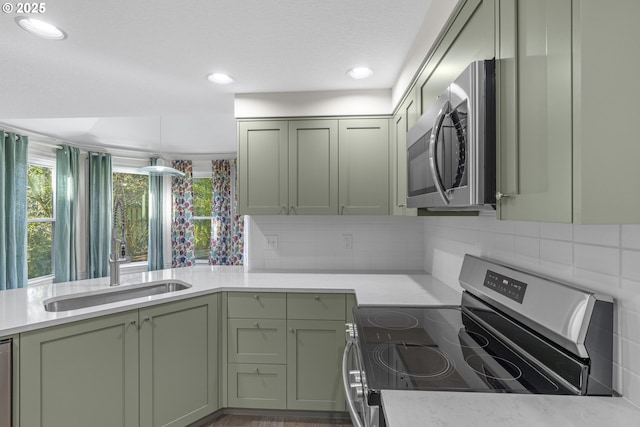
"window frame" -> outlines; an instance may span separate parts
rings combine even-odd
[[[33,223],[52,223],[51,258],[51,274],[29,278],[27,276],[27,287],[40,284],[53,283],[55,275],[55,252],[54,248],[55,236],[56,214],[56,158],[55,151],[58,148],[52,148],[47,150],[29,150],[27,158],[27,167],[30,168],[31,166],[51,168],[52,174],[51,180],[52,194],[52,218],[46,218],[39,217],[35,218],[30,218],[27,211],[27,225]],[[27,253],[28,251],[28,242],[27,244]]]
[[[148,165],[148,161],[142,159],[122,158],[112,155],[112,189],[113,187],[113,173],[119,173],[146,176],[148,179],[148,174],[138,171],[138,169]],[[149,249],[147,244],[147,257],[145,260],[121,264],[120,267],[122,273],[144,272],[148,271],[148,257]],[[149,187],[147,187],[147,192],[149,195]],[[149,209],[149,205],[147,201],[147,209]],[[147,231],[149,226],[147,222]],[[147,221],[149,219],[147,214]]]
[[[211,168],[211,162],[209,161],[201,165],[193,161],[193,184],[195,187],[195,179],[213,179],[213,172]],[[194,211],[194,229],[195,227],[195,221],[201,221],[208,220],[211,222],[211,226],[213,227],[215,218],[213,215],[209,216],[196,216]],[[205,259],[201,259],[195,258],[195,264],[204,264],[209,265],[210,255]],[[195,198],[196,196],[194,191],[193,198],[194,198],[193,203],[195,207]],[[202,166],[206,165],[210,168],[207,171],[205,167]],[[209,255],[211,250],[211,247],[209,247]],[[195,253],[195,247],[194,249],[194,255]]]

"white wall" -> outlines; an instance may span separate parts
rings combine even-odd
[[[615,363],[614,388],[636,406],[640,406],[640,225],[579,225],[529,222],[498,221],[492,216],[474,217],[425,217],[425,270],[452,286],[458,286],[457,276],[464,254],[469,253],[482,256],[543,273],[601,293],[611,295],[616,299],[614,359]]]
[[[247,221],[248,229],[246,233],[247,263],[250,270],[268,269],[273,270],[293,270],[374,271],[413,270],[424,271],[424,223],[421,218],[378,216],[250,216]],[[278,249],[266,248],[265,235],[278,237]],[[345,248],[344,235],[350,235],[352,240],[352,249]]]

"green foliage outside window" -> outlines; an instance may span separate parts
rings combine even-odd
[[[213,222],[212,215],[212,178],[194,178],[193,183],[194,216],[196,217],[194,222],[195,256],[197,260],[209,260],[210,246]],[[198,219],[198,217],[207,217],[203,218]]]
[[[149,192],[149,183],[148,176],[139,174],[123,173],[113,172],[113,198],[114,208],[116,200],[122,200],[124,203],[125,217],[125,235],[127,246],[127,255],[131,257],[132,262],[146,261],[148,258],[148,236],[149,218],[148,214]],[[116,232],[119,237],[122,232],[119,227]]]
[[[28,275],[29,279],[53,274],[53,254],[52,247],[54,227],[53,209],[54,203],[53,184],[52,186],[53,169],[49,167],[30,165],[27,172],[27,214],[28,218],[27,231],[27,255]]]

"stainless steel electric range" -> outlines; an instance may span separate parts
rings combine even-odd
[[[512,267],[466,254],[459,279],[464,290],[460,306],[359,306],[354,308],[354,325],[347,324],[347,344],[343,360],[343,377],[351,417],[356,427],[375,427],[386,426],[380,396],[382,390],[422,390],[583,395],[612,395],[613,298],[592,293]]]

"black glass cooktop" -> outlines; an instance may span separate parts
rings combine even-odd
[[[508,347],[474,320],[459,307],[432,308],[428,307],[373,307],[361,306],[354,309],[354,313],[358,336],[358,345],[362,354],[367,385],[370,390],[397,389],[504,392],[512,393],[575,394],[570,390],[558,383]]]

